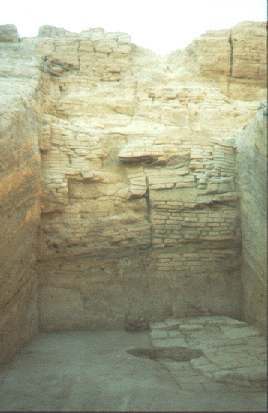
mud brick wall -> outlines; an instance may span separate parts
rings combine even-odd
[[[107,135],[97,130],[91,137],[85,132],[81,141],[74,139],[69,151],[72,162],[53,162],[54,148],[65,149],[70,141],[66,137],[69,120],[60,122],[58,145],[52,144],[49,152],[42,154],[45,197],[43,205],[41,247],[39,251],[40,296],[39,309],[41,330],[47,331],[75,329],[124,328],[126,315],[134,317],[144,316],[152,320],[158,320],[173,314],[189,315],[222,313],[241,317],[242,293],[239,272],[241,241],[238,198],[236,190],[236,157],[235,140],[230,138],[209,138],[206,143],[198,144],[173,134],[164,138],[159,128],[154,131],[154,136],[139,137],[141,130],[125,130],[119,134],[113,133],[113,152],[107,151]],[[101,154],[106,150],[103,163],[94,164],[96,169],[89,170],[86,163],[96,151]],[[51,191],[58,191],[64,201],[56,203]],[[71,131],[79,138],[81,131],[81,126],[79,132]],[[81,142],[83,147],[74,145]],[[47,196],[50,190],[51,198]]]
[[[255,101],[232,100],[225,95],[217,83],[213,86],[195,79],[195,75],[187,69],[156,56],[152,52],[132,44],[129,36],[123,33],[107,33],[99,29],[85,31],[79,34],[58,32],[55,28],[42,28],[39,33],[37,47],[41,56],[41,75],[39,83],[39,98],[44,110],[41,154],[42,168],[42,208],[38,271],[40,276],[39,297],[40,330],[45,331],[72,329],[124,328],[125,316],[137,317],[144,316],[158,321],[168,315],[226,314],[238,318],[242,317],[242,288],[239,270],[241,259],[241,224],[236,175],[236,148],[235,137],[256,112],[259,103]]]
[[[30,341],[38,332],[38,312],[37,308],[38,292],[38,283],[36,269],[38,227],[40,223],[41,168],[40,155],[38,150],[39,118],[35,103],[31,97],[37,84],[38,72],[38,60],[35,55],[33,48],[23,47],[18,43],[18,35],[13,26],[4,27],[0,32],[0,160],[0,364],[8,362],[18,349]]]
[[[266,51],[267,47],[267,35],[266,22],[242,22],[227,30],[209,30],[198,38],[196,38],[183,50],[172,52],[169,56],[169,61],[172,68],[181,65],[195,73],[196,78],[205,77],[208,82],[216,82],[224,94],[233,99],[253,100],[262,100],[266,98],[267,76],[267,55]]]
[[[1,29],[1,122],[1,268],[1,343],[4,362],[38,331],[64,331],[80,329],[124,329],[126,319],[144,317],[150,320],[160,321],[167,317],[218,314],[250,319],[263,325],[264,304],[262,300],[263,256],[256,251],[262,237],[254,234],[248,211],[247,178],[244,174],[238,186],[236,162],[249,165],[251,158],[255,159],[254,176],[263,170],[263,149],[257,149],[252,156],[252,143],[238,146],[235,138],[255,116],[266,87],[263,76],[264,52],[264,23],[247,22],[225,31],[210,31],[183,51],[177,51],[164,58],[132,43],[129,35],[120,32],[107,33],[102,29],[89,29],[78,34],[50,26],[41,27],[37,38],[19,39],[13,26]],[[253,197],[264,215],[263,185],[260,180]],[[251,37],[250,50],[244,50],[244,39]],[[247,225],[252,236],[252,249],[246,238]],[[253,262],[256,276],[245,268]],[[255,260],[249,261],[250,251]],[[254,291],[255,282],[261,285]]]
[[[267,330],[267,103],[265,102],[260,107],[256,117],[250,125],[242,131],[237,140],[238,154],[238,175],[241,198],[242,226],[242,267],[241,271],[244,295],[244,315],[246,319],[259,325],[264,332]]]

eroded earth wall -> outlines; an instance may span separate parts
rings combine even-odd
[[[37,307],[38,285],[35,267],[37,255],[37,231],[40,220],[40,155],[38,149],[38,117],[33,104],[32,98],[38,77],[37,61],[32,48],[24,47],[18,43],[18,35],[15,26],[3,26],[0,31],[0,149],[0,363],[9,361],[16,351],[33,338],[38,331],[38,320]]]
[[[243,288],[244,300],[243,306],[245,319],[255,324],[259,325],[264,332],[267,330],[267,104],[266,102],[260,106],[257,114],[252,123],[241,132],[237,138],[238,162],[238,176],[241,198],[242,226],[242,263],[241,272]]]

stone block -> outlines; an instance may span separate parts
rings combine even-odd
[[[154,346],[159,347],[160,346],[167,347],[188,347],[186,341],[183,339],[185,338],[169,337],[171,338],[161,339],[154,339],[153,342]]]
[[[257,366],[245,367],[229,370],[223,370],[216,372],[212,374],[214,380],[218,381],[227,382],[231,382],[240,383],[242,386],[244,382],[247,388],[248,382],[253,382],[262,384],[262,382],[267,380],[267,368],[264,364],[263,366]]]
[[[170,331],[168,331],[168,337],[173,338],[184,338],[184,337],[180,331],[172,330]]]
[[[154,330],[157,329],[157,330],[162,329],[160,330],[165,329],[167,328],[167,323],[165,322],[158,322],[156,323],[150,323],[150,328]]]
[[[166,331],[161,329],[153,329],[151,333],[150,332],[150,337],[153,341],[154,340],[164,339],[168,337]]]
[[[225,326],[221,326],[221,330],[223,331],[225,337],[232,339],[240,339],[249,337],[258,336],[260,335],[260,331],[256,327],[252,327],[252,326],[240,328],[241,327],[236,327],[232,326],[232,327]]]
[[[263,363],[255,357],[253,356],[248,355],[244,353],[241,354],[237,353],[234,354],[223,352],[221,356],[216,356],[211,357],[211,361],[220,368],[223,369],[231,369],[235,368],[257,366],[255,367],[262,366]]]
[[[194,331],[199,331],[203,329],[203,326],[199,324],[188,324],[190,325],[185,324],[181,324],[179,327],[179,329],[182,333],[186,334],[190,333]]]

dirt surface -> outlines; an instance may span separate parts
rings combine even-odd
[[[259,390],[249,392],[247,389],[234,390],[223,384],[213,389],[194,390],[191,386],[191,378],[187,390],[181,388],[161,362],[128,354],[127,350],[138,348],[150,348],[149,333],[144,333],[110,332],[81,332],[41,334],[10,363],[0,370],[0,411],[8,411],[148,411],[266,411],[266,392]]]

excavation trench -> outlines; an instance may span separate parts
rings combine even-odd
[[[155,349],[145,348],[138,348],[127,350],[128,354],[138,357],[148,358],[156,361],[160,359],[164,359],[169,360],[180,362],[185,362],[189,361],[194,358],[198,358],[204,355],[203,354],[202,350],[196,349],[189,349],[185,347],[172,347],[168,348],[164,347],[153,348]]]

